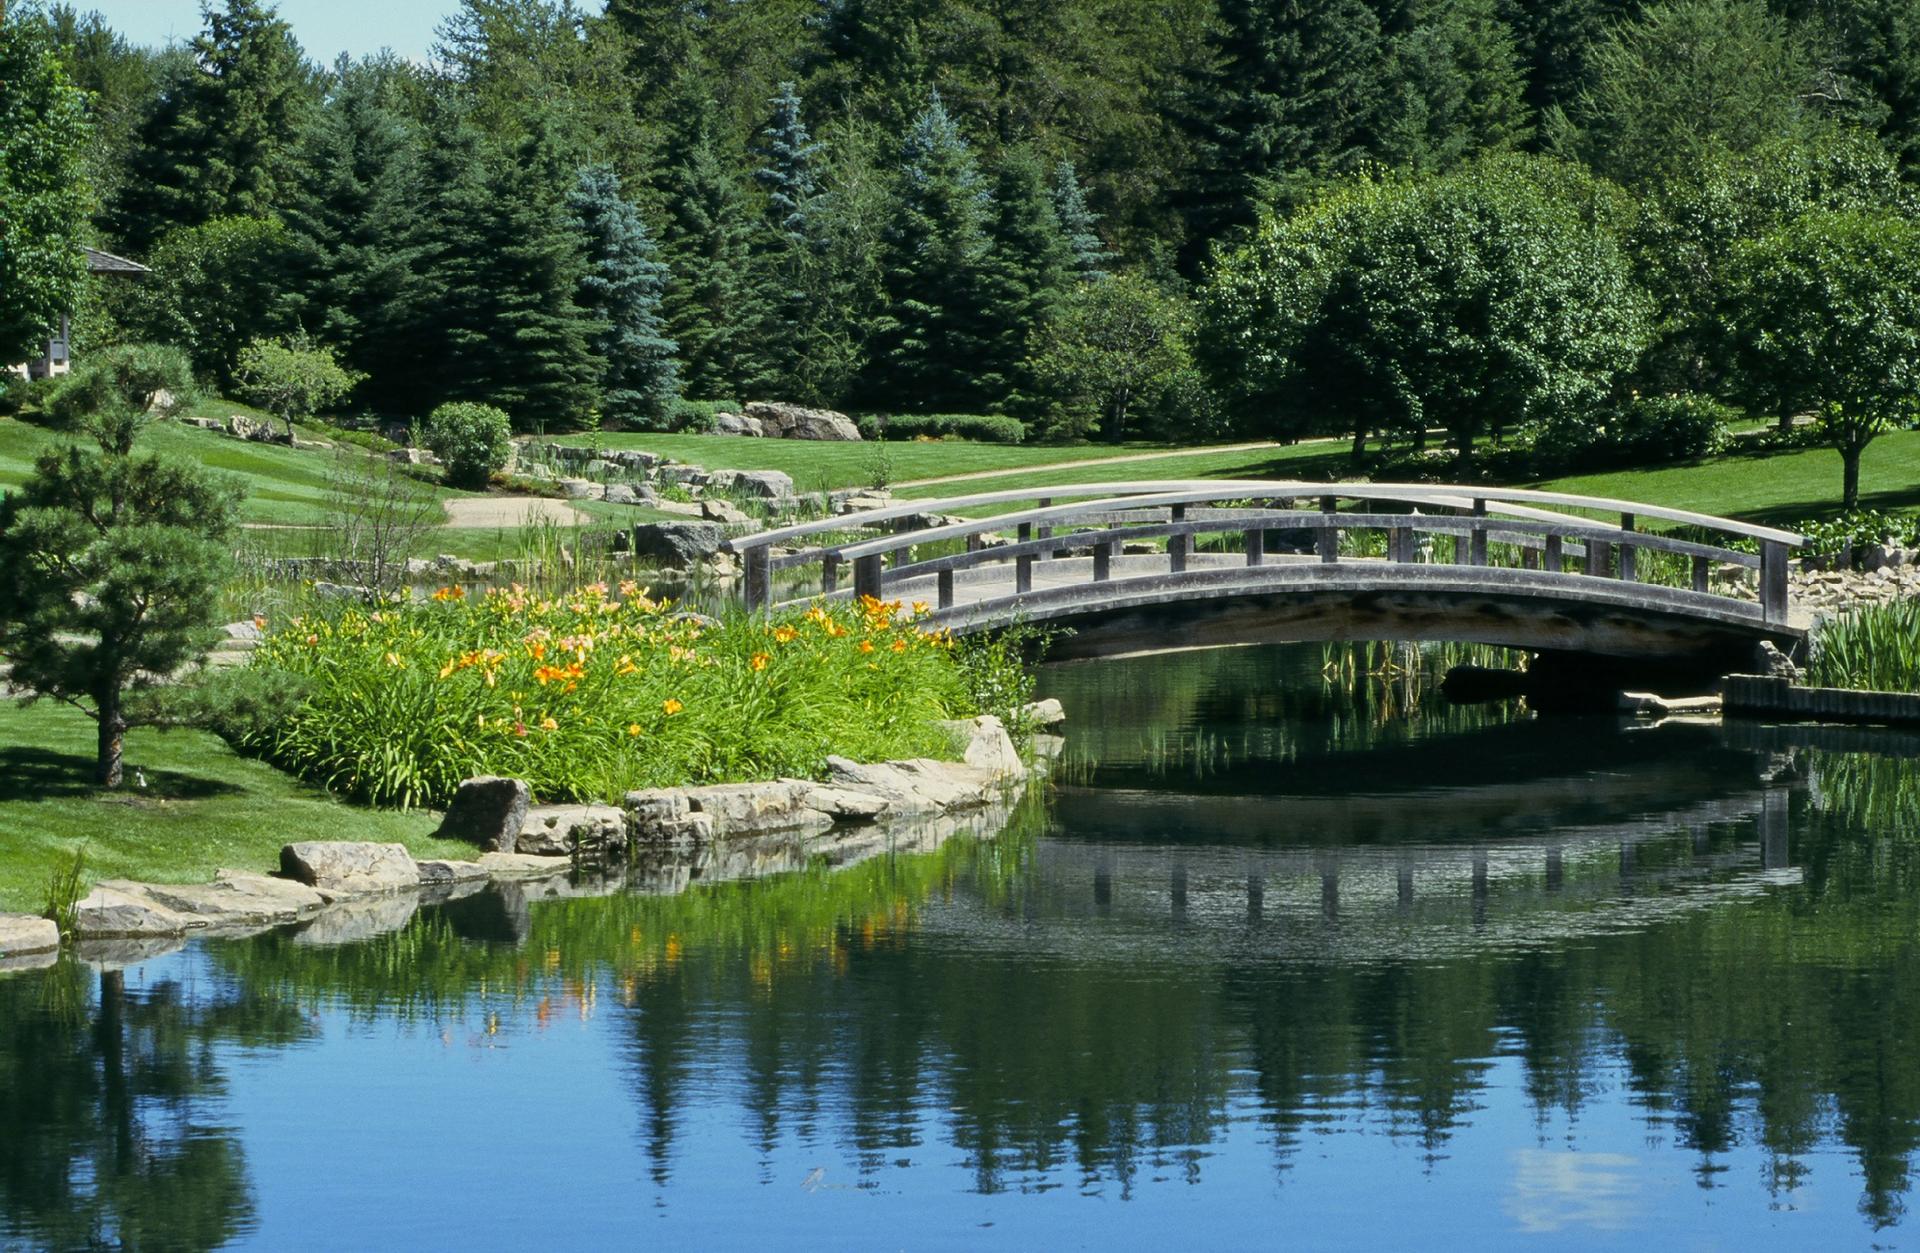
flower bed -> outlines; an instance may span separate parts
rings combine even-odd
[[[896,602],[825,603],[773,619],[738,614],[719,621],[676,613],[629,583],[616,591],[595,584],[561,600],[541,600],[518,588],[468,597],[460,588],[441,589],[432,601],[379,608],[348,607],[295,620],[263,642],[252,664],[295,676],[305,690],[296,711],[256,745],[276,762],[340,792],[372,802],[407,806],[444,804],[463,778],[488,773],[524,778],[541,801],[611,801],[630,789],[819,775],[830,753],[868,761],[941,754],[951,747],[936,720],[980,713],[967,655],[944,633],[922,632]]]

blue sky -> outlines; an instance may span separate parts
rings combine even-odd
[[[326,63],[343,51],[356,57],[388,48],[405,57],[424,60],[440,21],[459,6],[456,0],[279,0],[278,9],[311,59]],[[70,0],[80,11],[98,10],[109,24],[136,43],[158,45],[189,40],[200,28],[200,0]],[[588,0],[579,7],[598,11],[602,0]]]

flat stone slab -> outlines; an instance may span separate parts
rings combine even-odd
[[[149,897],[139,889],[145,885],[106,882],[96,885],[75,907],[74,934],[86,938],[123,938],[176,937],[207,926],[207,920],[177,911]]]
[[[0,957],[9,958],[57,951],[61,943],[57,925],[47,919],[26,914],[0,913]]]
[[[526,813],[513,850],[523,854],[566,857],[577,851],[593,855],[623,851],[627,841],[627,826],[624,811],[611,806],[589,804],[533,807]]]
[[[491,878],[508,880],[526,878],[540,878],[569,873],[571,867],[568,860],[554,857],[511,853],[485,853],[478,859],[478,863]]]
[[[427,860],[416,863],[422,885],[460,884],[487,881],[490,877],[486,868],[476,862],[453,860]]]
[[[405,846],[397,843],[345,842],[300,842],[284,845],[281,856],[282,872],[292,878],[327,893],[342,894],[376,893],[416,888],[420,882],[419,868]]]
[[[321,911],[326,901],[317,890],[290,880],[224,869],[211,884],[167,885],[109,881],[100,884],[133,898],[143,899],[178,914],[203,920],[205,925],[219,927],[260,927],[292,922]]]

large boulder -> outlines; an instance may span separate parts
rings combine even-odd
[[[894,812],[904,814],[978,808],[999,798],[1004,782],[989,769],[958,763],[922,759],[877,763],[857,763],[835,755],[827,758],[830,784],[837,788],[884,797]]]
[[[285,879],[231,870],[221,870],[211,884],[169,885],[103,881],[99,886],[158,905],[177,914],[202,920],[205,924],[218,927],[257,927],[292,922],[320,911],[326,902],[314,888]]]
[[[714,416],[713,425],[713,433],[750,437],[763,437],[766,433],[763,425],[759,419],[732,413],[719,413]]]
[[[60,938],[57,925],[47,919],[24,914],[0,913],[0,958],[54,951],[59,948]]]
[[[702,514],[706,520],[732,527],[753,526],[753,519],[742,510],[725,499],[715,498],[702,499]]]
[[[417,888],[420,882],[419,868],[405,846],[397,843],[345,842],[295,842],[282,847],[281,864],[283,873],[324,893],[338,895],[385,892]]]
[[[721,553],[726,537],[726,528],[718,523],[701,521],[697,522],[661,522],[636,524],[632,531],[633,550],[636,561],[643,564],[652,563],[662,568],[679,570],[690,569]]]
[[[755,401],[745,405],[747,417],[758,420],[767,437],[832,441],[859,441],[862,437],[855,423],[845,415],[832,410],[814,409],[789,403]]]
[[[522,780],[493,776],[479,776],[463,781],[450,802],[436,834],[438,838],[467,842],[487,851],[513,852],[526,822],[531,802],[529,786]]]
[[[713,472],[709,485],[710,489],[735,492],[765,500],[785,500],[795,498],[795,488],[792,478],[786,473],[775,470],[722,470]]]
[[[609,503],[634,505],[651,504],[658,500],[658,494],[652,486],[641,484],[614,483],[606,486],[604,499]]]
[[[506,851],[545,856],[568,856],[576,853],[592,857],[623,853],[628,839],[624,813],[611,805],[543,805],[528,810],[514,848]]]

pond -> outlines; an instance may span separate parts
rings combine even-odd
[[[1875,732],[1535,718],[1510,705],[1450,706],[1432,692],[1323,679],[1318,648],[1194,652],[1053,669],[1044,678],[1072,717],[1056,785],[992,830],[740,862],[642,866],[621,894],[530,902],[496,892],[351,925],[116,954],[0,978],[0,1247],[835,1247],[1387,1246],[1832,1248],[1905,1245],[1920,1119],[1920,777],[1913,738]]]

